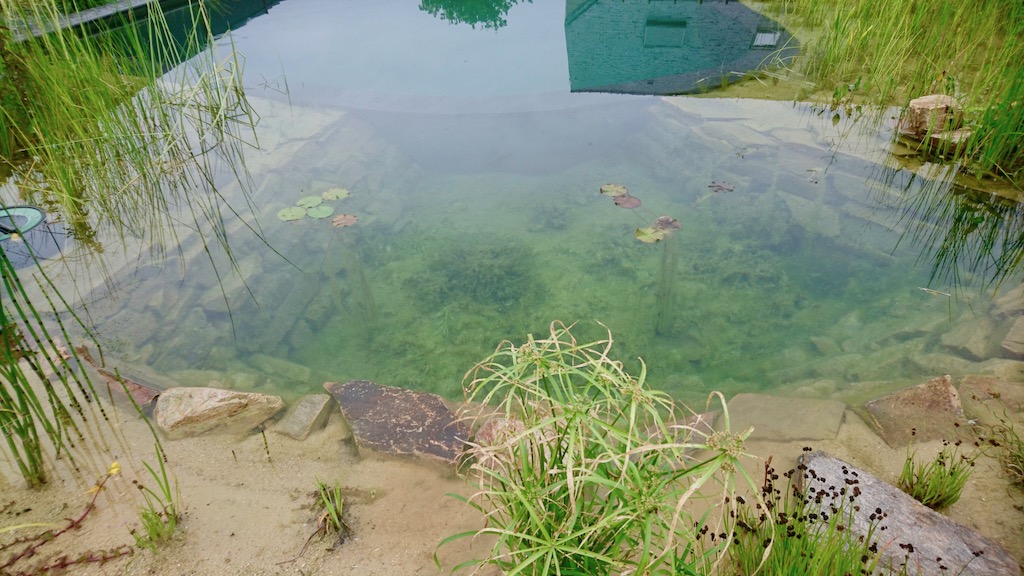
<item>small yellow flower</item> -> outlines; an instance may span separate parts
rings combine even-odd
[[[115,460],[110,466],[108,470],[107,474],[111,476],[115,475],[119,473],[121,469],[120,464]]]

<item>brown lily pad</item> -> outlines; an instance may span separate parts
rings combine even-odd
[[[614,201],[616,205],[624,208],[631,209],[637,208],[641,205],[641,201],[637,198],[627,193],[621,195],[615,196]]]
[[[331,224],[336,227],[345,227],[353,225],[358,221],[358,217],[353,214],[341,214],[336,216],[331,220]]]
[[[657,218],[654,224],[654,229],[668,231],[680,229],[681,225],[678,220],[667,216],[662,216]]]
[[[734,190],[734,186],[732,183],[724,181],[714,181],[707,187],[713,191],[713,192],[718,193],[730,192]]]
[[[616,197],[628,194],[628,189],[626,186],[618,184],[605,184],[600,187],[600,193],[604,195]]]

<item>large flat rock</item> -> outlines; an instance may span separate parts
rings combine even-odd
[[[207,387],[177,387],[165,390],[159,395],[155,412],[155,420],[159,428],[171,438],[179,438],[214,432],[223,433],[244,434],[270,418],[284,408],[283,400],[277,396],[254,393],[246,393]]]
[[[448,466],[456,466],[468,434],[463,423],[459,422],[441,397],[433,394],[386,386],[363,380],[355,380],[342,383],[328,382],[323,387],[336,399],[352,431],[355,443],[361,455],[374,454],[421,458]]]
[[[865,406],[870,421],[885,441],[891,446],[897,448],[905,446],[913,439],[920,441],[955,438],[957,434],[957,427],[965,422],[959,395],[949,375],[945,375],[916,386],[906,388],[867,402]]]
[[[797,441],[831,440],[836,437],[847,406],[842,402],[831,400],[793,398],[750,393],[744,393],[734,396],[728,403],[731,430],[739,431],[754,427],[753,438],[782,442]]]
[[[808,470],[801,479],[803,490],[811,489],[833,493],[837,487],[847,487],[847,494],[859,488],[852,529],[861,535],[866,535],[872,516],[879,509],[888,516],[882,520],[883,530],[876,530],[874,534],[884,559],[897,565],[907,559],[911,573],[920,576],[1019,576],[1021,572],[1017,561],[999,544],[967,528],[924,506],[895,487],[884,482],[868,472],[822,452],[814,452],[801,457],[801,462]]]

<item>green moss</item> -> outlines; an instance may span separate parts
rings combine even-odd
[[[458,246],[439,255],[432,263],[427,274],[415,277],[407,285],[419,293],[419,301],[431,309],[436,309],[454,302],[483,304],[493,306],[509,307],[520,304],[539,293],[534,252],[520,245],[484,245],[480,246]]]

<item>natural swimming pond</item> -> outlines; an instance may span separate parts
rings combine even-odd
[[[681,397],[781,388],[807,395],[828,395],[865,382],[907,382],[964,367],[969,361],[948,354],[958,343],[943,336],[988,313],[988,304],[951,296],[951,287],[929,283],[930,263],[919,259],[923,247],[901,239],[907,230],[932,224],[907,211],[918,185],[888,160],[889,138],[800,104],[600,93],[603,86],[629,92],[646,81],[611,71],[642,67],[651,82],[720,82],[735,63],[764,61],[772,52],[757,45],[782,39],[765,19],[725,12],[727,2],[514,2],[506,12],[469,22],[441,6],[435,15],[413,3],[284,0],[235,30],[230,40],[245,59],[246,87],[261,118],[256,130],[262,148],[248,159],[253,192],[246,198],[236,185],[221,189],[234,211],[218,213],[229,235],[230,256],[186,228],[82,297],[107,353],[129,364],[149,366],[185,384],[220,384],[293,396],[318,390],[324,380],[366,379],[458,397],[463,374],[504,340],[546,333],[551,321],[578,322],[577,336],[599,336],[606,326],[615,338],[618,355],[635,374],[643,357],[650,385]],[[702,68],[667,74],[658,65],[696,61]],[[643,66],[615,61],[632,47]],[[628,187],[628,198],[608,191],[608,183]],[[714,48],[698,60],[693,49]],[[612,41],[619,49],[600,53]]]

